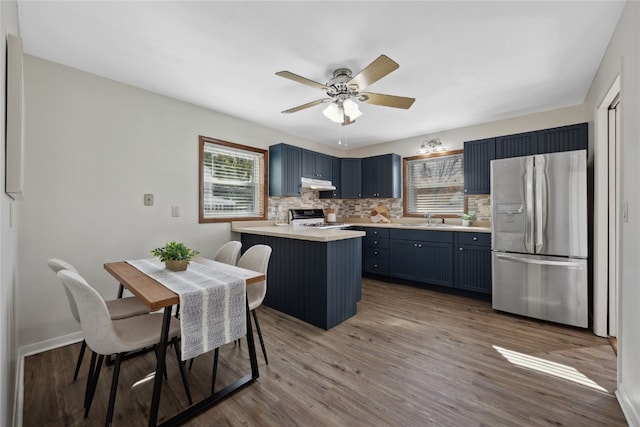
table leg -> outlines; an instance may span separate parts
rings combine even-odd
[[[117,297],[119,299],[123,297],[124,285],[121,283],[120,282]]]
[[[258,367],[257,356],[253,334],[252,324],[251,322],[249,306],[247,300],[246,307],[246,314],[247,336],[248,347],[252,374],[252,378],[255,379],[259,377],[259,372]]]
[[[157,362],[152,400],[148,426],[156,426],[157,422],[163,377],[165,369],[165,361],[168,338],[168,333],[171,320],[171,307],[165,307],[163,321],[161,336],[161,340],[159,344]]]

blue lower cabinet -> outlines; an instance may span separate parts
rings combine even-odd
[[[357,302],[361,297],[362,259],[362,238],[356,238],[326,242],[309,241],[241,233],[241,239],[244,250],[256,244],[265,244],[271,246],[272,250],[267,275],[267,292],[263,303],[270,307],[324,329],[328,330],[356,314]]]
[[[389,272],[391,276],[418,282],[450,287],[453,287],[452,250],[452,244],[417,240],[401,240],[392,238],[390,241],[390,263]]]
[[[389,275],[389,230],[385,228],[365,227],[359,229],[367,233],[363,240],[363,272],[382,275]]]
[[[492,268],[491,245],[491,235],[482,233],[457,233],[455,249],[455,287],[461,289],[486,294],[492,294]]]

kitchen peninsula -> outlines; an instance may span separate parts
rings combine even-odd
[[[321,328],[327,330],[355,315],[357,302],[361,295],[362,253],[362,238],[366,234],[361,231],[334,229],[322,230],[288,225],[279,227],[270,222],[232,222],[231,231],[241,233],[241,241],[244,249],[256,244],[265,244],[271,246],[273,250],[269,264],[267,293],[263,303],[268,306]]]

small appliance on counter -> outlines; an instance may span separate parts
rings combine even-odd
[[[318,229],[336,229],[349,227],[350,224],[335,222],[325,222],[323,209],[289,209],[289,225],[296,226],[314,227]],[[335,212],[334,214],[334,220],[335,218]]]

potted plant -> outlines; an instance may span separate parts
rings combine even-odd
[[[471,222],[475,217],[475,213],[474,212],[470,212],[468,213],[464,213],[461,215],[462,221],[462,225],[465,226],[470,226]]]
[[[199,255],[200,251],[193,250],[185,246],[184,243],[173,241],[160,248],[154,248],[151,252],[154,256],[158,257],[160,261],[165,263],[166,268],[173,271],[182,271],[186,269],[193,257]]]

